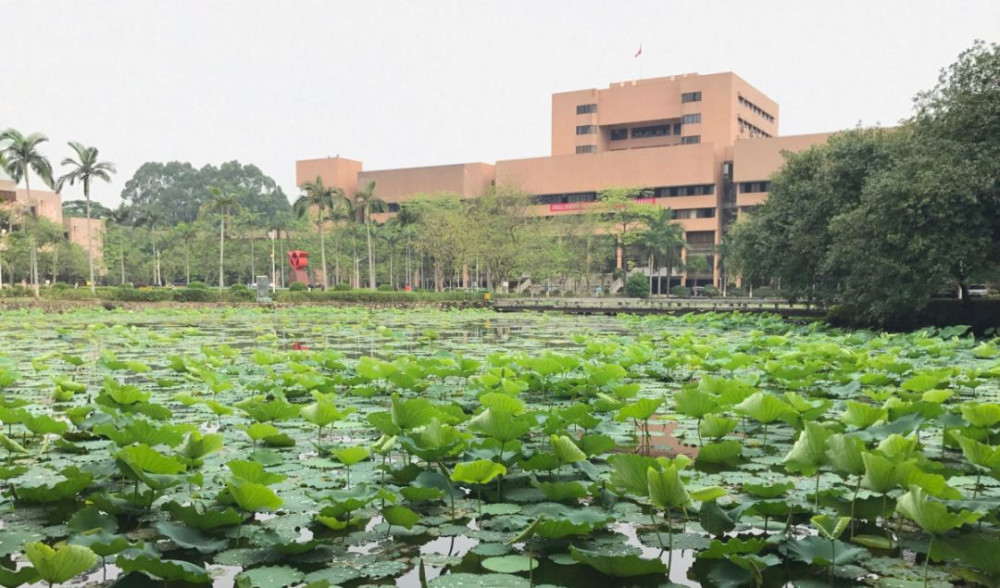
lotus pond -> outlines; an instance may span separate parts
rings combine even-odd
[[[232,586],[264,588],[393,585],[446,588],[481,586],[921,586],[1000,585],[1000,403],[1000,348],[995,341],[966,337],[962,328],[892,335],[794,324],[766,315],[708,314],[679,317],[574,317],[562,315],[312,308],[272,310],[243,308],[206,311],[80,311],[57,315],[15,311],[1,316],[0,586]]]

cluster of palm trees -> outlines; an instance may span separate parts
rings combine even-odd
[[[32,197],[30,178],[32,172],[49,187],[59,192],[65,184],[73,185],[77,183],[82,185],[86,202],[88,245],[87,250],[89,270],[89,282],[91,290],[95,290],[93,243],[90,208],[90,186],[95,179],[109,182],[116,170],[113,163],[100,161],[98,148],[71,141],[68,146],[76,153],[76,158],[70,157],[64,159],[61,164],[69,170],[63,175],[55,179],[50,161],[38,147],[49,140],[43,133],[24,134],[12,127],[0,133],[0,165],[17,185],[24,181],[29,214],[22,226],[29,236],[29,259],[31,282],[35,297],[39,297],[39,278],[37,252],[34,229],[38,222],[39,206]]]
[[[341,188],[325,185],[321,177],[317,176],[314,181],[304,183],[301,187],[302,193],[292,206],[299,218],[310,216],[316,227],[320,245],[323,286],[329,286],[325,242],[326,238],[325,227],[331,223],[336,224],[360,219],[364,222],[366,234],[368,269],[368,287],[373,290],[377,289],[375,263],[371,228],[372,214],[387,211],[387,204],[375,195],[375,182],[370,182],[359,191],[353,200],[347,197]],[[360,265],[355,242],[354,247],[354,285],[360,285]],[[335,276],[340,276],[339,259],[339,240],[337,248]]]

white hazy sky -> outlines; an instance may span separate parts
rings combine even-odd
[[[125,182],[143,162],[181,160],[198,166],[235,159],[258,165],[293,197],[295,160],[336,155],[363,160],[365,170],[541,156],[549,154],[550,93],[601,86],[638,77],[637,46],[643,45],[643,76],[734,71],[781,104],[781,134],[827,131],[863,124],[892,124],[909,115],[913,94],[934,84],[939,71],[977,38],[1000,42],[1000,0],[731,1],[527,0],[400,1],[156,0],[0,0],[3,58],[0,62],[0,126],[47,133],[51,141],[43,150],[55,164],[69,154],[69,139],[95,145],[120,169],[115,182],[94,188],[96,200],[115,205]],[[64,198],[79,198],[78,189],[67,188]]]

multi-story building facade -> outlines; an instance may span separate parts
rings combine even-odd
[[[0,205],[8,209],[13,215],[13,225],[19,224],[17,218],[30,213],[33,206],[37,215],[54,223],[63,225],[65,238],[70,242],[78,245],[86,251],[88,244],[88,235],[93,243],[95,259],[101,259],[103,242],[104,220],[91,218],[91,229],[88,233],[86,218],[64,216],[62,209],[62,196],[58,193],[32,188],[30,201],[27,191],[9,180],[0,178]]]
[[[297,161],[298,184],[322,177],[325,183],[340,186],[349,195],[370,181],[377,181],[377,195],[389,204],[391,215],[410,197],[445,191],[473,199],[491,185],[508,185],[531,195],[536,214],[547,216],[580,213],[598,201],[598,193],[609,188],[642,188],[641,202],[671,209],[676,220],[684,229],[688,255],[705,255],[711,269],[709,274],[681,276],[690,284],[718,283],[723,279],[714,252],[730,222],[766,198],[770,177],[783,163],[782,151],[796,151],[826,140],[827,134],[779,137],[779,105],[738,76],[729,72],[709,75],[689,74],[610,84],[608,88],[565,92],[552,95],[551,152],[548,156],[501,161],[373,171],[363,171],[361,162],[338,158]]]

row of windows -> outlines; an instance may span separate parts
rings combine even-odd
[[[580,125],[576,127],[576,135],[596,134],[598,127],[595,125]]]
[[[687,243],[693,249],[710,249],[714,247],[715,243],[715,231],[689,231],[685,234]]]
[[[748,132],[753,137],[760,137],[771,138],[771,135],[740,117],[738,117],[738,123],[740,127],[740,132]]]
[[[658,198],[688,196],[695,196],[710,195],[714,193],[715,184],[709,184],[705,185],[693,185],[685,186],[663,187],[654,189],[654,196]]]
[[[694,135],[690,136],[682,137],[681,144],[700,144],[700,135]]]
[[[635,127],[631,129],[631,135],[633,139],[666,136],[671,135],[671,127],[674,134],[680,134],[681,130],[681,124],[672,124],[666,124],[641,127]]]
[[[682,103],[697,102],[702,100],[702,92],[698,91],[696,92],[692,92],[682,93]]]
[[[579,115],[584,114],[597,113],[597,104],[585,104],[583,105],[577,105],[576,109],[576,113]]]
[[[743,97],[739,95],[739,103],[770,122],[774,122],[774,117],[770,114],[762,109]]]
[[[740,183],[740,193],[758,193],[769,192],[770,188],[770,181],[761,181],[759,182],[744,182]]]
[[[576,154],[582,154],[597,153],[597,145],[582,145],[576,147]]]
[[[701,123],[701,113],[694,113],[692,114],[687,114],[683,115],[682,120],[682,124],[690,124]]]
[[[715,218],[716,214],[716,208],[699,208],[697,209],[690,209],[672,210],[672,218],[677,219],[694,219]]]

